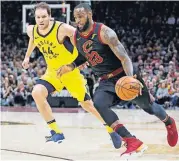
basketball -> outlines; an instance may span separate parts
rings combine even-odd
[[[120,99],[127,101],[134,99],[135,97],[139,95],[141,86],[140,85],[140,84],[137,79],[134,78],[130,76],[125,76],[121,78],[117,81],[117,82],[115,86],[115,89],[116,93]]]

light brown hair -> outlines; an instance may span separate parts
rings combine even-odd
[[[45,2],[41,2],[39,3],[34,7],[34,11],[37,11],[35,10],[39,8],[46,9],[49,16],[50,14],[51,16],[51,10],[50,6],[46,3]]]

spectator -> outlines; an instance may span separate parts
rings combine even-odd
[[[131,7],[129,8],[126,2],[120,2],[120,5],[115,6],[110,2],[103,2],[93,1],[92,6],[94,9],[94,15],[96,20],[106,23],[115,30],[134,63],[134,68],[137,67],[142,72],[142,76],[152,94],[155,94],[155,91],[165,90],[161,87],[157,90],[159,80],[166,80],[167,84],[169,97],[173,97],[179,87],[179,42],[177,25],[179,26],[178,8],[179,4],[175,2],[157,2],[157,6],[155,2],[139,2],[138,11],[136,8],[136,2],[130,2]],[[21,26],[22,4],[29,4],[29,2],[22,1],[12,2],[16,4],[14,5],[10,2],[4,2],[2,4],[2,23],[1,28],[2,28],[1,57],[1,82],[2,80],[1,89],[1,105],[5,105],[9,106],[14,104],[14,95],[20,96],[22,101],[21,105],[32,103],[31,94],[32,87],[38,77],[44,74],[46,69],[46,65],[39,51],[34,51],[30,60],[30,67],[28,71],[24,71],[21,66],[27,46],[28,40],[26,35],[21,34]],[[90,68],[83,70],[84,75],[88,75],[89,79],[87,78],[91,94],[95,89],[97,85],[94,73],[92,72]],[[28,16],[29,20],[33,18],[33,14],[28,11],[30,15]],[[53,11],[54,15],[61,12]],[[67,2],[73,5],[74,2]],[[13,10],[13,14],[9,12]],[[55,15],[54,17],[61,18]],[[16,103],[18,102],[16,98]],[[165,6],[167,7],[160,7]]]
[[[167,101],[169,100],[169,95],[167,85],[165,81],[164,80],[160,82],[159,87],[156,94],[156,97],[159,104],[163,104]]]

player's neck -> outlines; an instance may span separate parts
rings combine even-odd
[[[85,36],[86,35],[87,35],[93,30],[94,22],[93,20],[90,26],[85,32],[81,32],[81,34]]]
[[[48,27],[46,29],[42,30],[41,30],[38,28],[39,33],[43,35],[47,34],[51,29],[53,25],[54,21],[50,21]]]

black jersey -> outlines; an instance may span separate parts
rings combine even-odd
[[[83,55],[89,63],[92,69],[96,75],[100,77],[106,74],[108,74],[117,69],[121,67],[122,67],[120,60],[118,59],[108,45],[102,43],[100,36],[100,33],[101,27],[103,24],[94,22],[93,29],[87,36],[82,35],[77,31],[76,30],[75,39],[76,45],[79,52],[79,53]]]

